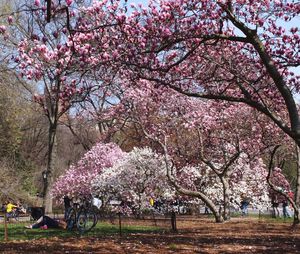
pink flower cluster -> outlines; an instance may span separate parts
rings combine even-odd
[[[112,166],[116,161],[122,158],[124,154],[118,146],[112,143],[106,144],[98,143],[89,151],[76,163],[69,168],[65,173],[57,179],[53,186],[52,194],[56,198],[60,198],[66,195],[70,197],[87,196],[91,194],[91,182],[102,172],[104,168],[108,168]]]

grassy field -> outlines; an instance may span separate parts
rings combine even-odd
[[[12,223],[8,223],[8,238],[10,241],[27,240],[32,240],[44,238],[58,237],[62,238],[71,237],[82,237],[77,230],[67,231],[69,230],[53,229],[49,229],[45,230],[41,229],[27,229],[24,227],[30,223],[28,222],[17,222]],[[126,221],[122,227],[121,231],[123,235],[134,233],[152,233],[150,232],[158,233],[170,227],[168,221],[164,221],[164,223],[157,226],[154,226],[149,223],[145,225],[145,221],[142,221],[140,225],[138,220],[136,220],[134,225],[130,225],[126,224]],[[93,230],[83,235],[89,237],[110,235],[119,234],[119,226],[116,220],[116,224],[112,224],[107,222],[99,222]],[[272,218],[269,216],[263,216],[251,215],[244,218],[249,218],[257,219],[258,221],[263,220],[266,222],[275,224],[279,223],[283,223],[292,224],[293,220],[292,218],[285,219],[281,217],[279,218]],[[3,221],[0,225],[0,242],[4,240],[4,226]],[[187,219],[180,217],[178,219],[178,224]],[[240,217],[242,220],[243,217],[237,215],[233,215],[232,218]],[[206,216],[213,221],[214,219],[212,215]]]
[[[41,229],[26,229],[25,226],[29,223],[24,223],[18,222],[20,223],[8,223],[8,238],[10,241],[27,240],[32,240],[44,238],[58,237],[62,238],[78,236],[78,237],[82,237],[77,230],[67,231],[69,230],[55,229],[49,229],[45,230]],[[119,234],[119,225],[113,225],[109,223],[98,223],[95,228],[91,231],[83,235],[83,237],[87,236],[88,237],[95,236]],[[144,233],[157,232],[161,230],[161,228],[153,226],[124,225],[121,230],[122,234],[126,235],[132,233]],[[0,241],[4,241],[4,225],[3,222],[0,226]]]

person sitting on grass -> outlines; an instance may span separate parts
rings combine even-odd
[[[41,216],[35,223],[31,225],[25,226],[25,228],[31,229],[35,229],[39,228],[44,229],[53,228],[57,228],[66,229],[67,225],[67,223],[63,220],[53,219],[48,216],[44,215],[45,216]]]

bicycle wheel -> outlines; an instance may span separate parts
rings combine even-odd
[[[76,213],[75,209],[71,207],[72,208],[69,208],[66,215],[67,229],[67,230],[71,230],[75,227],[76,223]]]
[[[18,221],[20,220],[20,217],[18,212],[17,211],[14,215],[15,220]]]
[[[14,211],[12,217],[17,221],[19,221],[19,212],[18,211]]]
[[[77,219],[77,227],[80,233],[84,233],[90,231],[97,223],[97,217],[96,213],[90,210],[86,211],[84,210],[80,210],[82,211],[79,211]]]

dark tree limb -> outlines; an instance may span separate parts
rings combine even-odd
[[[51,0],[47,0],[47,15],[46,20],[48,24],[51,20]]]

